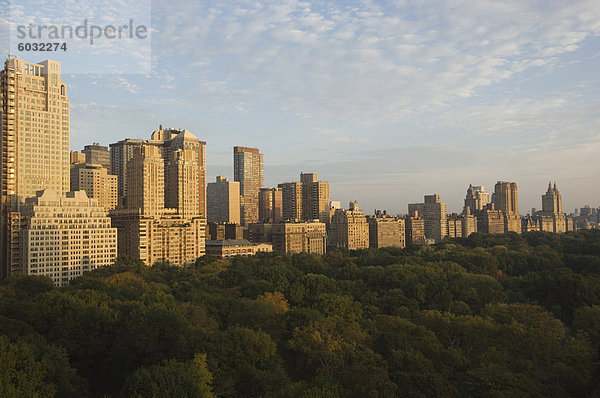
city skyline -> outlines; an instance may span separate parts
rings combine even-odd
[[[563,193],[565,211],[588,204],[598,208],[600,193],[594,165],[600,144],[599,83],[597,74],[600,58],[600,10],[592,0],[543,5],[519,2],[491,3],[474,1],[458,4],[373,2],[360,4],[302,2],[298,1],[208,5],[169,1],[173,13],[163,1],[152,3],[152,57],[139,53],[140,72],[151,62],[151,73],[118,74],[118,58],[104,71],[88,73],[77,56],[84,50],[51,54],[62,62],[72,105],[71,148],[77,150],[96,141],[104,146],[127,137],[143,138],[160,124],[188,129],[207,143],[207,179],[222,175],[233,178],[230,155],[233,145],[257,147],[265,154],[265,186],[292,179],[300,172],[316,171],[332,186],[331,197],[341,201],[358,200],[365,209],[385,208],[394,213],[406,211],[405,205],[420,200],[424,194],[439,193],[451,212],[460,211],[465,191],[469,184],[491,186],[498,180],[515,181],[522,187],[520,199],[521,208],[539,207],[539,196],[548,180],[557,181]],[[40,17],[59,18],[59,10],[37,10],[26,2],[12,6],[38,24]],[[92,16],[70,3],[69,17],[75,23]],[[114,3],[105,12],[113,16],[122,4]],[[29,61],[38,62],[45,57],[27,56]]]

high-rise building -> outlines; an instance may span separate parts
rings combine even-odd
[[[180,199],[177,208],[185,209],[186,213],[206,218],[206,142],[200,140],[189,131],[185,129],[163,129],[161,125],[160,128],[152,133],[150,142],[161,147],[162,155],[165,160],[165,173],[166,183],[168,187],[165,191],[165,198],[167,207],[172,206],[174,198],[172,189],[185,190],[187,199],[181,199],[189,202],[185,206]],[[170,165],[177,164],[179,180],[177,189],[169,180],[174,174],[167,171]],[[188,181],[189,177],[182,181],[182,175],[193,178],[195,181]],[[173,153],[181,151],[183,154],[177,156],[177,161]],[[192,167],[197,168],[197,172],[192,171]],[[192,189],[197,190],[197,194],[192,193]],[[193,200],[196,204],[191,203]]]
[[[282,216],[285,221],[301,221],[305,220],[304,214],[303,197],[303,184],[300,182],[286,182],[278,185],[282,192]]]
[[[61,63],[49,60],[37,64],[14,58],[8,58],[4,64],[4,68],[0,73],[0,198],[0,276],[5,277],[13,271],[22,269],[19,236],[11,227],[19,225],[20,209],[26,198],[35,197],[38,190],[46,189],[53,190],[61,194],[69,191],[70,135],[70,110],[66,84],[61,79]]]
[[[318,182],[317,173],[300,173],[300,179],[302,186],[303,213],[306,220],[314,220],[318,219],[321,222],[328,222],[329,216],[330,195],[329,190],[329,182],[319,181]]]
[[[305,252],[319,254],[324,254],[326,250],[327,237],[325,224],[320,222],[284,222],[272,225],[272,234],[273,250],[281,251],[288,254],[293,253]]]
[[[225,177],[221,176],[217,176],[216,181],[207,185],[207,210],[209,223],[231,223],[240,224],[240,183],[236,181],[230,181]]]
[[[126,139],[109,145],[111,160],[110,174],[117,175],[118,179],[118,195],[121,202],[127,197],[128,166],[129,161],[133,158],[134,152],[137,148],[141,147],[144,141],[140,139]],[[126,203],[123,203],[123,207],[126,207]]]
[[[259,221],[262,223],[279,223],[283,218],[283,194],[281,188],[261,188],[259,195]]]
[[[546,194],[542,195],[542,211],[538,213],[539,222],[540,230],[545,231],[559,233],[566,232],[568,224],[566,215],[562,210],[562,197],[555,182],[554,186],[549,182]]]
[[[124,177],[122,207],[116,211],[111,212],[111,217],[119,232],[119,254],[140,257],[148,266],[158,261],[166,261],[173,264],[182,265],[191,263],[205,252],[206,219],[205,158],[205,143],[198,140],[190,131],[183,129],[165,129],[161,128],[153,132],[150,140],[127,140],[111,145],[111,164],[114,170]]]
[[[112,264],[117,255],[117,229],[111,227],[111,221],[104,207],[100,206],[96,199],[89,199],[84,191],[70,192],[64,195],[48,190],[38,192],[35,198],[28,198],[23,208],[20,232],[23,246],[23,273],[30,275],[42,275],[50,277],[58,286],[62,286],[83,273],[100,267]]]
[[[147,143],[135,148],[132,159],[128,162],[127,169],[127,197],[126,195],[127,208],[131,210],[138,210],[144,215],[158,215],[165,209],[165,178],[164,174],[165,168],[164,161],[159,147]]]
[[[300,173],[300,182],[290,182],[279,184],[279,186],[282,190],[283,204],[283,218],[286,220],[294,220],[307,221],[318,220],[325,223],[329,222],[330,216],[330,206],[329,183],[322,181],[318,181],[317,173]]]
[[[89,198],[97,199],[99,205],[105,208],[107,212],[116,208],[118,203],[117,186],[117,176],[109,174],[106,168],[99,164],[78,163],[71,165],[71,191],[77,191],[82,190],[86,192]]]
[[[498,181],[495,186],[494,194],[493,194],[492,199],[495,209],[501,211],[504,217],[504,232],[514,232],[521,233],[521,217],[518,208],[518,191],[517,184],[513,182],[508,182]]]
[[[384,212],[376,211],[374,216],[368,217],[369,233],[369,244],[371,248],[394,247],[404,248],[406,246],[405,237],[405,220],[396,217],[388,216],[384,210]]]
[[[233,148],[234,166],[234,181],[240,182],[241,221],[243,225],[257,222],[259,218],[259,190],[264,186],[263,163],[263,156],[258,149],[237,146]]]
[[[441,242],[446,235],[448,230],[447,223],[447,218],[446,203],[442,202],[438,194],[424,195],[424,203],[408,204],[408,210],[409,214],[413,214],[416,211],[420,217],[424,219],[425,233],[425,237],[428,239],[433,239],[437,243]]]
[[[336,209],[331,221],[330,230],[330,243],[334,246],[341,247],[345,247],[351,250],[363,249],[369,247],[369,227],[365,214],[358,208],[358,202],[354,201],[349,203],[349,209]]]
[[[469,185],[464,202],[464,207],[463,211],[464,213],[468,207],[472,213],[476,213],[484,209],[487,204],[490,203],[490,193],[486,192],[484,186],[477,186]]]
[[[199,168],[196,154],[196,150],[189,148],[177,149],[169,152],[165,161],[165,207],[176,209],[178,214],[185,218],[199,217],[203,213],[201,209]]]
[[[91,164],[100,164],[108,170],[110,170],[111,160],[110,152],[108,147],[102,146],[98,143],[94,143],[91,145],[86,145],[82,152],[85,156],[85,162]]]
[[[560,213],[563,213],[562,206],[562,197],[555,182],[553,187],[550,181],[548,187],[546,194],[542,195],[542,212],[549,215]]]

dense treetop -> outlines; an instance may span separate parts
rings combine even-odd
[[[45,277],[13,275],[0,286],[0,396],[81,397],[322,397],[584,397],[599,394],[600,300],[600,230],[560,234],[538,233],[495,235],[476,234],[435,246],[347,251],[339,249],[325,255],[262,253],[254,257],[237,257],[229,261],[202,256],[193,267],[181,268],[162,263],[148,268],[138,260],[121,258],[112,266],[87,273],[63,288],[57,288]]]

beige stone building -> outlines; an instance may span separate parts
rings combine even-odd
[[[324,181],[318,181],[317,173],[300,173],[300,181],[302,185],[302,201],[303,215],[305,220],[318,220],[321,222],[328,222],[329,218],[330,195],[329,190],[329,183]]]
[[[477,228],[479,232],[493,234],[501,234],[505,233],[505,218],[503,212],[495,209],[493,203],[486,207],[486,209],[479,213],[478,217],[478,221]]]
[[[396,217],[388,216],[384,212],[376,211],[376,214],[367,218],[369,227],[369,244],[371,248],[394,247],[404,248],[406,246],[405,235],[405,220]]]
[[[477,231],[477,218],[470,214],[470,207],[465,207],[466,213],[464,214],[452,214],[447,217],[448,223],[448,235],[450,238],[467,237],[473,233]]]
[[[129,178],[129,166],[135,155],[139,152],[141,147],[156,147],[156,162],[162,162],[164,169],[163,173],[164,185],[163,192],[165,205],[169,208],[176,208],[182,214],[206,217],[206,143],[200,140],[189,131],[185,129],[163,129],[161,125],[159,129],[154,131],[149,140],[129,139],[110,144],[111,168],[111,174],[118,175],[118,185],[119,203],[122,208],[131,208],[131,204],[127,203]]]
[[[447,222],[447,208],[446,203],[442,202],[438,194],[424,195],[424,202],[422,203],[408,204],[408,210],[409,214],[413,214],[416,211],[420,217],[424,220],[425,230],[425,237],[429,239],[433,239],[436,243],[440,243],[447,234],[448,229]]]
[[[261,188],[259,195],[259,222],[264,223],[277,223],[283,220],[283,193],[281,188]]]
[[[47,190],[38,192],[36,197],[27,199],[22,211],[21,226],[20,230],[22,247],[23,272],[29,275],[42,275],[50,277],[56,285],[62,286],[83,273],[94,269],[112,264],[117,255],[117,230],[111,226],[111,222],[104,207],[100,206],[97,200],[88,198],[84,191],[70,192],[65,196],[56,192]]]
[[[221,176],[217,176],[215,182],[207,184],[207,211],[209,223],[232,223],[241,224],[240,209],[240,183],[236,181],[230,181],[225,177]]]
[[[197,161],[196,150],[189,148],[183,149],[176,149],[168,153],[165,162],[166,177],[165,178],[165,207],[176,209],[178,214],[182,217],[187,218],[198,217],[204,212],[201,208],[199,167]]]
[[[263,162],[263,155],[255,148],[237,146],[233,148],[234,166],[234,181],[238,181],[240,185],[241,222],[244,226],[259,221],[259,191],[264,185]]]
[[[504,233],[511,232],[521,233],[521,218],[518,207],[518,191],[517,184],[513,182],[508,182],[498,181],[495,186],[495,189],[492,198],[495,210],[499,210],[503,213],[504,221]]]
[[[30,63],[23,60],[11,57],[4,64],[4,68],[0,73],[0,184],[0,277],[5,277],[13,271],[20,271],[23,267],[18,239],[18,234],[13,233],[13,227],[19,225],[20,209],[26,198],[35,197],[38,190],[46,189],[55,191],[61,194],[69,191],[70,179],[69,165],[70,161],[70,107],[67,95],[67,86],[61,79],[61,66],[59,62],[49,60],[38,63]]]
[[[86,158],[84,153],[75,151],[71,151],[70,154],[70,164],[72,165],[77,164],[81,164],[86,162]]]
[[[317,173],[300,173],[300,182],[290,182],[279,184],[279,188],[282,188],[283,210],[283,219],[292,221],[296,220],[305,221],[319,220],[321,222],[328,223],[331,217],[330,210],[329,182],[318,181]]]
[[[273,245],[269,243],[252,243],[247,240],[242,239],[232,240],[228,239],[226,240],[210,240],[206,242],[206,254],[220,258],[227,259],[236,256],[251,256],[261,252],[273,252]]]
[[[128,161],[127,170],[127,194],[126,198],[127,208],[134,211],[140,211],[142,215],[151,216],[161,214],[165,208],[165,168],[164,161],[159,147],[147,143],[135,148],[132,159]]]
[[[126,255],[141,259],[145,264],[150,266],[158,262],[165,262],[182,266],[194,263],[197,258],[205,255],[206,219],[199,217],[190,219],[182,218],[172,209],[166,209],[161,214],[145,215],[142,211],[118,210],[111,212],[112,225],[118,229],[118,255]]]
[[[477,186],[469,185],[464,202],[463,214],[468,208],[471,213],[476,213],[483,210],[490,202],[490,193],[486,192],[484,186]]]
[[[272,237],[273,249],[287,254],[294,253],[305,252],[319,254],[324,254],[326,250],[327,241],[326,224],[319,222],[283,222],[278,224],[272,224]]]
[[[78,163],[71,165],[71,191],[84,190],[89,198],[97,199],[99,205],[105,208],[107,212],[116,208],[118,203],[117,176],[109,174],[107,169],[101,165],[95,164]]]
[[[369,227],[365,214],[358,208],[358,202],[354,201],[349,203],[349,209],[336,209],[331,221],[330,228],[330,240],[331,245],[339,247],[345,247],[351,250],[363,249],[369,247]]]
[[[147,266],[162,261],[177,265],[189,265],[205,253],[206,219],[204,218],[202,177],[203,169],[200,165],[203,143],[186,130],[165,130],[161,129],[154,132],[152,136],[153,140],[132,147],[133,156],[127,163],[127,187],[125,200],[126,208],[121,208],[110,213],[113,223],[118,230],[119,246],[119,254],[140,258]]]

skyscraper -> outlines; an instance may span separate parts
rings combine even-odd
[[[505,224],[504,232],[514,232],[521,233],[522,229],[521,219],[518,208],[518,191],[517,184],[513,182],[508,182],[498,181],[495,186],[494,193],[492,197],[492,201],[494,204],[494,208],[502,212],[504,217],[504,226]]]
[[[281,221],[283,216],[283,197],[281,188],[261,188],[259,195],[259,221],[262,223],[277,223]]]
[[[304,218],[307,220],[313,220],[317,219],[322,222],[328,222],[329,216],[329,204],[330,200],[329,183],[322,181],[318,181],[317,173],[300,173],[300,179],[303,191],[302,197],[303,201],[303,208]]]
[[[49,60],[36,64],[15,58],[8,58],[0,75],[0,194],[1,198],[0,257],[0,265],[2,276],[7,276],[13,269],[21,269],[18,236],[14,228],[19,224],[19,211],[26,198],[35,197],[37,190],[48,189],[53,190],[60,194],[69,191],[70,109],[66,85],[61,79],[61,66],[59,62]]]
[[[128,163],[133,157],[135,149],[141,146],[144,141],[140,139],[126,139],[109,145],[110,149],[111,162],[110,171],[111,174],[117,175],[118,179],[118,191],[119,203],[121,204],[127,195],[127,181]]]
[[[215,182],[207,184],[207,218],[209,223],[240,223],[240,183],[235,181],[230,181],[225,177],[221,176],[217,176]]]
[[[234,166],[234,181],[240,182],[241,222],[244,226],[259,221],[259,194],[260,188],[264,185],[263,162],[263,155],[255,148],[241,147],[237,146],[233,148]]]
[[[476,213],[484,209],[487,204],[490,203],[490,193],[486,192],[484,186],[477,186],[469,185],[464,202],[464,206],[463,213],[466,212],[466,208],[468,207],[472,213]]]

